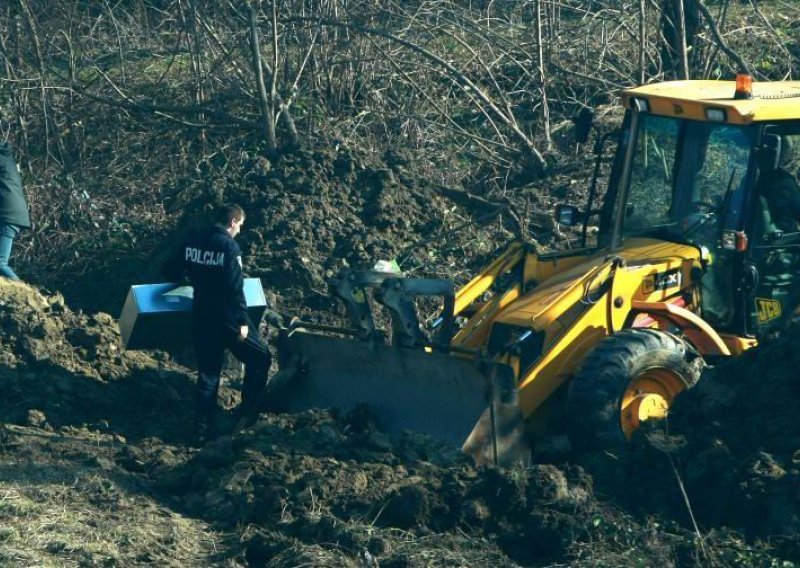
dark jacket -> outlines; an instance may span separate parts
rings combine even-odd
[[[30,227],[30,220],[27,203],[24,194],[21,180],[16,162],[7,143],[0,142],[0,223],[16,225],[20,227]]]
[[[794,176],[783,168],[778,168],[759,184],[759,192],[764,196],[768,204],[772,221],[777,228],[786,233],[798,231],[798,223],[800,219],[800,188]]]
[[[187,275],[194,288],[193,313],[197,324],[202,326],[220,324],[226,327],[237,329],[250,323],[243,288],[244,281],[241,260],[241,248],[222,226],[215,226],[191,235],[186,241],[163,265],[162,272],[167,279],[173,282],[177,282]]]

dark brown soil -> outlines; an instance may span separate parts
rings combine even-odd
[[[286,315],[312,315],[319,318],[336,309],[327,284],[343,268],[372,268],[377,261],[396,259],[405,275],[446,277],[463,284],[493,256],[497,248],[516,236],[508,216],[498,215],[481,224],[475,222],[509,201],[501,196],[488,196],[488,200],[476,200],[452,190],[448,199],[420,173],[420,165],[402,151],[390,150],[380,156],[346,148],[321,145],[240,163],[240,169],[213,183],[214,191],[193,185],[177,192],[169,200],[170,212],[180,219],[181,230],[203,222],[214,204],[224,201],[240,202],[248,214],[240,240],[244,253],[245,271],[251,276],[260,278],[272,297],[276,310]],[[561,175],[537,186],[519,190],[520,207],[527,207],[530,216],[543,222],[548,228],[528,226],[528,234],[548,244],[553,238],[550,210],[554,200],[567,194],[576,180]],[[154,269],[170,244],[180,237],[167,239],[143,272],[154,280],[161,278]],[[87,302],[80,292],[70,292],[82,305]]]
[[[390,435],[375,429],[363,415],[338,416],[325,412],[262,415],[252,427],[233,437],[228,434],[238,396],[236,376],[226,376],[222,391],[223,412],[217,437],[204,444],[195,443],[191,405],[194,373],[160,353],[121,352],[114,316],[71,311],[61,295],[0,281],[0,564],[79,566],[489,566],[773,566],[800,560],[798,534],[800,441],[797,333],[714,369],[682,401],[666,432],[644,432],[628,456],[595,456],[509,469],[477,468],[453,450],[417,434]],[[462,282],[512,233],[503,221],[451,231],[488,206],[453,202],[421,183],[403,155],[365,156],[333,148],[302,151],[249,165],[242,184],[229,184],[218,196],[200,196],[188,190],[173,197],[174,211],[188,210],[184,225],[221,198],[241,202],[249,212],[243,241],[248,274],[262,278],[274,309],[287,316],[335,313],[326,282],[343,266],[371,266],[376,260],[398,258],[407,274],[447,276]],[[575,184],[564,176],[547,181],[550,191],[522,191],[535,211],[542,211]],[[539,227],[542,242],[556,237]]]
[[[52,562],[61,565],[171,565],[296,566],[304,562],[321,566],[543,566],[568,563],[575,565],[725,565],[739,558],[753,565],[796,556],[796,472],[791,461],[795,452],[786,440],[750,448],[754,434],[710,424],[709,430],[725,438],[729,461],[698,458],[709,453],[708,433],[697,437],[697,450],[673,457],[692,466],[683,473],[689,497],[705,532],[702,544],[693,537],[682,504],[665,502],[675,484],[664,467],[666,455],[648,446],[639,448],[647,467],[637,458],[638,475],[606,467],[599,476],[613,472],[632,494],[651,495],[650,500],[618,505],[596,495],[595,482],[582,467],[562,463],[510,469],[476,468],[459,453],[417,434],[389,435],[372,428],[362,415],[336,416],[320,411],[289,415],[264,414],[254,426],[233,437],[223,433],[205,445],[194,444],[189,407],[193,373],[155,354],[119,353],[116,323],[107,315],[88,316],[72,312],[57,296],[46,296],[23,284],[1,283],[3,302],[0,318],[0,417],[1,493],[16,505],[0,507],[6,530],[0,542],[0,558],[25,564]],[[222,400],[229,409],[236,401],[236,392],[225,386]],[[757,407],[754,396],[742,385],[732,390]],[[756,541],[757,537],[773,540],[774,553]],[[758,524],[742,512],[766,512]],[[727,413],[736,402],[735,396],[720,401]],[[68,518],[55,523],[56,511],[71,511]],[[791,412],[788,390],[779,401]],[[765,353],[786,348],[779,343],[764,349]],[[129,538],[103,536],[124,530]],[[751,540],[743,541],[733,531],[744,531]],[[85,545],[96,538],[103,546]]]
[[[667,442],[678,442],[673,456],[681,465],[686,488],[699,521],[707,526],[733,526],[751,537],[767,538],[787,557],[800,562],[800,401],[800,352],[797,347],[800,336],[800,328],[794,326],[780,339],[769,342],[735,360],[728,361],[709,371],[696,388],[687,395],[671,419],[671,433],[680,436]]]

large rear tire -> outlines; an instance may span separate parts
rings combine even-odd
[[[581,452],[596,450],[622,450],[643,421],[665,418],[677,395],[696,384],[702,371],[702,359],[682,340],[670,334],[652,329],[626,329],[605,338],[589,353],[571,381],[568,390],[567,416],[569,437],[574,450]]]

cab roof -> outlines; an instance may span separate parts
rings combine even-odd
[[[758,122],[800,119],[800,81],[752,82],[753,99],[734,99],[736,81],[685,80],[656,83],[625,90],[621,94],[622,103],[626,108],[631,107],[633,98],[646,99],[650,113],[704,121],[709,121],[707,109],[720,109],[725,111],[723,122],[735,124],[747,124]]]

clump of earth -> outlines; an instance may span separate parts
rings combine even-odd
[[[800,422],[797,418],[800,413],[800,352],[797,347],[800,336],[800,326],[790,326],[780,338],[765,341],[757,348],[710,370],[696,388],[689,392],[670,418],[670,433],[674,434],[672,454],[681,467],[685,485],[697,518],[708,526],[726,525],[736,527],[750,537],[768,538],[781,553],[795,561],[800,561]]]
[[[402,273],[415,276],[450,278],[460,285],[469,280],[475,271],[492,260],[496,250],[515,236],[507,218],[500,214],[483,219],[504,204],[500,201],[475,199],[462,192],[442,190],[426,180],[413,156],[400,150],[387,150],[383,155],[342,147],[321,145],[278,154],[269,159],[262,157],[244,161],[236,172],[213,182],[211,187],[191,185],[174,193],[168,205],[183,220],[179,223],[184,229],[203,221],[215,204],[227,201],[241,203],[248,215],[239,240],[243,248],[245,273],[260,278],[273,298],[277,310],[287,315],[312,314],[316,316],[332,309],[330,281],[344,269],[371,269],[380,260],[397,262]],[[554,197],[533,187],[521,192],[528,201],[527,206],[549,222],[548,204]]]
[[[739,531],[745,538],[767,540],[778,556],[794,562],[800,562],[800,427],[797,418],[800,408],[800,380],[797,373],[800,363],[800,353],[796,348],[800,335],[800,326],[791,326],[778,338],[764,341],[758,347],[708,369],[696,387],[679,396],[667,422],[642,429],[634,439],[631,451],[623,455],[587,454],[576,460],[591,472],[597,489],[632,511],[654,514],[673,519],[700,532],[725,527]]]
[[[576,565],[704,565],[712,553],[716,562],[742,557],[761,563],[772,558],[767,546],[741,540],[721,524],[701,549],[682,519],[634,514],[597,495],[595,484],[584,468],[566,463],[507,468],[477,467],[458,451],[421,435],[382,433],[366,410],[341,416],[322,410],[291,414],[262,414],[252,426],[234,435],[221,428],[213,439],[201,444],[194,439],[190,405],[193,373],[160,353],[120,352],[118,327],[110,315],[74,313],[58,294],[49,295],[27,285],[0,280],[0,452],[2,456],[0,558],[5,563],[79,565],[144,565],[295,566],[304,562],[318,566],[435,566],[456,565],[543,566],[561,563]],[[235,377],[227,376],[222,394],[223,419],[237,402]],[[754,491],[749,498],[757,504],[765,493]],[[655,491],[642,480],[641,491]]]

